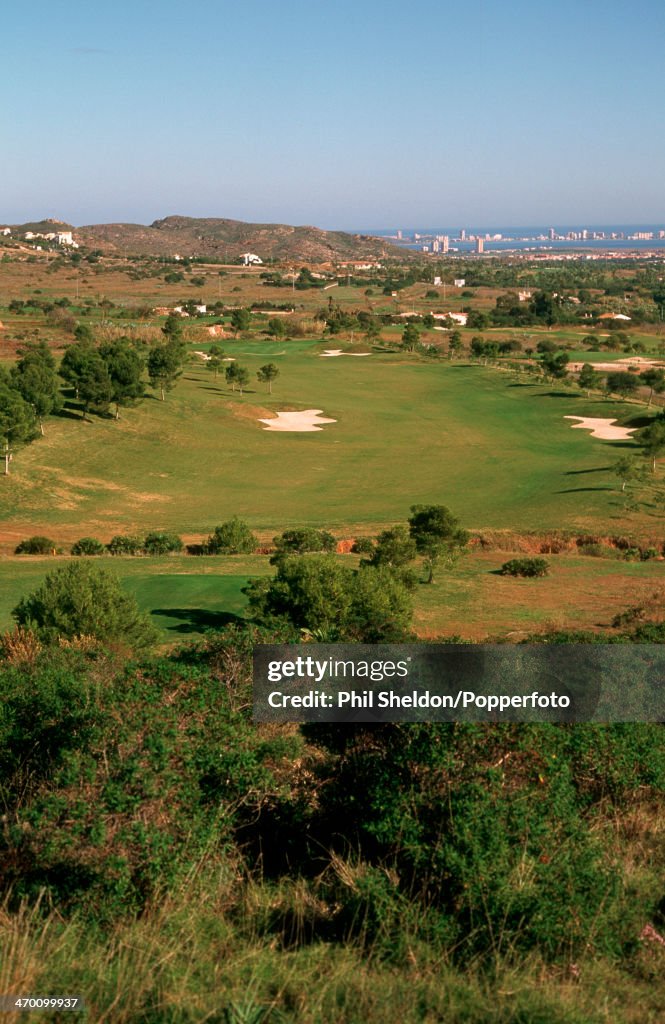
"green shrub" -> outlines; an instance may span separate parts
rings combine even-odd
[[[258,540],[245,521],[236,516],[215,528],[214,533],[208,538],[207,545],[210,554],[225,554],[252,553],[258,545]]]
[[[183,548],[183,543],[180,537],[176,534],[152,532],[146,536],[143,546],[147,554],[152,555],[160,555],[175,552],[180,552]]]
[[[367,537],[362,537],[355,540],[351,550],[353,554],[366,555],[373,555],[375,545],[372,539]]]
[[[513,559],[503,564],[500,570],[500,574],[526,578],[543,577],[547,575],[549,571],[549,564],[545,559],[537,558],[523,558],[519,559]]]
[[[156,640],[156,631],[146,616],[140,613],[135,599],[123,590],[117,578],[99,566],[88,562],[75,561],[47,575],[42,586],[19,602],[11,613],[18,624],[34,631],[40,639],[51,643],[59,638],[92,637],[102,642],[119,642],[134,648],[145,647]]]
[[[15,554],[48,555],[56,554],[58,550],[56,542],[50,538],[43,536],[34,536],[21,541],[15,549]]]
[[[276,556],[280,557],[284,555],[325,552],[333,552],[336,548],[336,541],[333,535],[326,531],[309,528],[287,530],[273,539],[276,550]]]
[[[107,546],[108,551],[113,555],[138,555],[144,553],[144,540],[138,537],[127,535],[116,535],[111,540]]]
[[[71,549],[71,554],[75,556],[98,556],[104,554],[105,548],[103,544],[95,538],[86,537],[80,539],[74,543]]]

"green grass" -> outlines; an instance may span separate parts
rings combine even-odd
[[[476,640],[512,634],[515,640],[522,634],[547,628],[590,629],[609,626],[615,614],[641,602],[658,588],[663,572],[662,561],[634,562],[567,554],[548,556],[550,576],[536,581],[499,577],[495,573],[510,555],[504,552],[475,550],[464,556],[452,571],[441,570],[432,585],[418,585],[414,594],[414,628],[420,636],[458,635]],[[140,609],[150,615],[164,643],[194,638],[244,616],[247,602],[242,590],[251,577],[274,574],[267,556],[168,556],[160,558],[105,557],[94,561],[119,577],[125,589],[136,597]],[[66,563],[64,558],[16,558],[0,561],[0,631],[12,627],[11,611],[21,598],[37,588],[49,572]],[[355,556],[340,556],[349,564],[356,565]]]
[[[47,436],[16,455],[11,476],[0,484],[0,516],[7,540],[43,531],[65,542],[87,534],[107,539],[116,532],[168,529],[199,537],[235,513],[268,534],[299,524],[324,526],[350,537],[355,529],[404,520],[412,502],[435,502],[449,505],[468,527],[528,529],[611,527],[625,514],[609,467],[635,445],[592,440],[585,431],[571,430],[564,415],[620,416],[635,413],[635,406],[582,395],[577,390],[517,381],[509,374],[478,366],[418,361],[397,355],[319,359],[317,343],[226,340],[224,347],[249,367],[254,382],[242,397],[204,369],[192,366],[164,403],[151,396],[135,409],[124,410],[120,422],[97,418],[86,424],[75,413],[48,421]],[[256,420],[268,410],[318,408],[337,421],[320,432],[299,434],[266,432]],[[256,369],[270,357],[282,370],[271,395],[255,379]]]

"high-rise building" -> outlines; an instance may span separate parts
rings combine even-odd
[[[555,235],[555,230],[552,228],[550,228],[548,234],[550,240],[554,240],[556,236]]]
[[[482,254],[484,251],[484,239],[480,237],[477,237],[475,243],[475,252],[478,254]]]
[[[402,240],[402,231],[403,230],[399,229],[397,231],[397,238],[398,240]]]
[[[449,252],[449,236],[443,236],[441,243],[441,252],[445,254]]]
[[[460,240],[465,240],[466,238],[466,233],[465,229],[460,229]]]

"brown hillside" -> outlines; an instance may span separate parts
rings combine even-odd
[[[75,237],[86,246],[123,254],[167,256],[196,256],[235,261],[242,252],[251,251],[265,260],[272,258],[283,260],[294,259],[312,263],[343,259],[369,260],[385,258],[404,258],[405,253],[380,238],[337,231],[327,231],[309,226],[294,226],[279,224],[256,224],[227,219],[170,216],[146,226],[137,224],[105,224],[85,226],[75,230]]]

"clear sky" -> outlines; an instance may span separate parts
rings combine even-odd
[[[646,223],[665,222],[665,133],[663,129],[665,6],[661,0],[410,0],[234,0],[25,0],[4,5],[0,67],[0,219],[10,223],[50,216],[81,224],[114,221],[147,222],[170,213],[367,229],[405,226]]]

